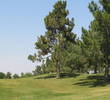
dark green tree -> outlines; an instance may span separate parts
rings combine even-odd
[[[15,79],[19,78],[19,75],[18,74],[14,74],[13,77]]]
[[[105,74],[105,79],[108,80],[109,76],[110,60],[110,0],[100,0],[100,3],[101,7],[97,7],[99,6],[93,2],[90,3],[89,8],[94,17],[95,26],[94,27],[95,31],[100,33],[100,35],[102,35],[101,50],[103,54],[104,58],[104,62]]]

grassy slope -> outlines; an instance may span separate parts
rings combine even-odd
[[[81,75],[83,76],[78,76],[75,78],[70,78],[56,79],[52,78],[48,79],[35,79],[35,77],[31,78],[20,79],[12,80],[0,80],[0,100],[110,100],[110,85],[107,85],[102,82],[100,84],[100,80],[92,79],[92,78],[90,75],[88,79],[87,77],[89,76],[85,75]]]

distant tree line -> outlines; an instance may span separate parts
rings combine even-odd
[[[1,72],[0,73],[0,79],[12,79],[25,78],[35,76],[35,74],[31,72],[23,73],[23,71],[20,75],[18,74],[13,74],[10,72],[5,73]]]
[[[82,35],[80,39],[79,39],[75,33],[73,33],[74,23],[74,18],[70,19],[68,18],[69,12],[66,8],[67,4],[67,1],[65,1],[59,0],[53,7],[53,9],[44,19],[46,30],[45,34],[40,36],[37,40],[35,44],[35,48],[38,52],[33,55],[29,55],[27,58],[33,62],[39,61],[43,64],[41,66],[37,66],[34,72],[34,74],[51,73],[56,73],[56,77],[60,79],[60,74],[65,72],[68,73],[88,73],[92,70],[95,74],[100,73],[104,73],[105,80],[109,80],[110,57],[110,0],[99,0],[99,4],[96,4],[93,0],[89,5],[89,9],[94,18],[91,22],[89,26],[89,30],[82,27]]]

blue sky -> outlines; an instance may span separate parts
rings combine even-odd
[[[34,64],[27,60],[27,56],[32,53],[35,52],[34,47],[34,43],[39,35],[44,34],[45,30],[44,22],[44,18],[53,8],[54,3],[59,0],[0,0],[0,71],[6,72],[9,71],[13,73],[30,72],[36,67],[34,67],[35,65]],[[88,28],[88,26],[90,22],[93,18],[88,9],[88,2],[92,1],[90,0],[67,0],[68,2],[68,6],[67,8],[69,9],[70,13],[69,17],[71,18],[74,17],[75,21],[75,25],[76,25],[73,31],[79,36],[81,35],[81,28],[82,26],[86,28]],[[97,1],[99,0],[95,0],[93,1]]]

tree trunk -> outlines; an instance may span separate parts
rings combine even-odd
[[[105,72],[104,77],[107,82],[109,79],[109,66],[107,65],[105,65]]]
[[[97,63],[94,69],[94,74],[97,74],[97,70],[98,66]]]
[[[70,74],[71,72],[72,74],[74,70],[74,66],[69,67],[71,68]]]
[[[58,80],[61,76],[60,75],[60,65],[58,60],[56,66],[57,64],[56,69],[57,74],[56,72],[56,77]]]
[[[70,72],[71,73],[73,73],[74,68],[72,68]]]

